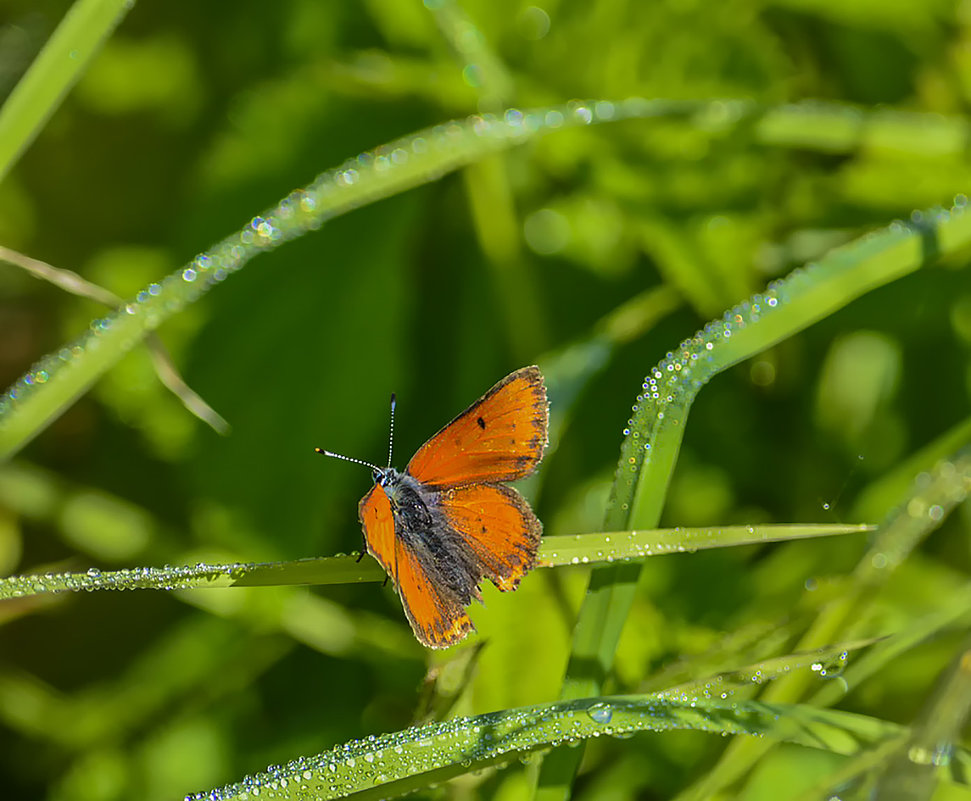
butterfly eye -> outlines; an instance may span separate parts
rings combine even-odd
[[[372,472],[372,476],[375,483],[383,487],[393,483],[394,473],[393,469],[389,468],[374,468]]]

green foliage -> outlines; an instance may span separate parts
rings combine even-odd
[[[968,483],[971,216],[967,215],[971,24],[959,2],[520,3],[446,0],[174,6],[79,0],[66,16],[55,3],[0,0],[0,150],[0,244],[61,269],[43,276],[82,294],[87,280],[125,299],[115,311],[2,265],[0,452],[12,458],[0,474],[0,676],[0,796],[22,799],[167,799],[222,785],[215,798],[376,796],[416,789],[437,798],[892,797],[966,797],[967,754],[959,744],[968,709]],[[355,507],[368,475],[314,456],[316,444],[372,460],[385,449],[387,394],[398,392],[397,462],[502,374],[534,361],[545,369],[551,396],[551,444],[541,471],[524,486],[545,524],[544,563],[511,596],[491,591],[472,613],[480,635],[442,654],[422,650],[371,562],[330,555],[360,548]],[[233,427],[224,438],[193,417],[157,379],[166,351],[214,414],[182,392],[197,416]],[[59,591],[141,587],[170,592],[78,595]]]

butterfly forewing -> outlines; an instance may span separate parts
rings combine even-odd
[[[479,482],[497,482],[518,480],[531,473],[541,459],[547,442],[548,406],[543,378],[539,368],[533,366],[520,369],[505,378],[423,445],[408,464],[407,472],[423,483],[432,486],[458,485]]]
[[[477,484],[448,490],[441,494],[440,505],[450,525],[463,539],[475,554],[483,569],[483,578],[488,578],[502,591],[515,589],[521,579],[533,566],[542,531],[542,525],[520,494],[511,488],[501,485]]]
[[[359,503],[359,518],[363,529],[368,552],[391,574],[394,566],[395,526],[390,502],[383,488],[375,484]]]

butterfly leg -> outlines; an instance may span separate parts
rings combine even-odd
[[[368,552],[368,549],[366,536],[362,536],[362,546],[361,551],[359,555],[355,561],[359,564],[360,562]]]

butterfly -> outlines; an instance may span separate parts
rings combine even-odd
[[[487,578],[501,591],[515,590],[523,576],[534,567],[543,526],[524,498],[505,483],[529,476],[541,461],[548,439],[548,404],[543,375],[537,366],[529,366],[510,373],[430,439],[416,452],[403,472],[391,467],[391,444],[387,468],[317,448],[317,453],[370,466],[375,484],[358,505],[366,549],[384,568],[397,591],[416,638],[428,648],[445,648],[462,640],[475,629],[466,609],[473,599],[481,601],[480,584]],[[391,430],[393,436],[395,399],[392,395]]]

